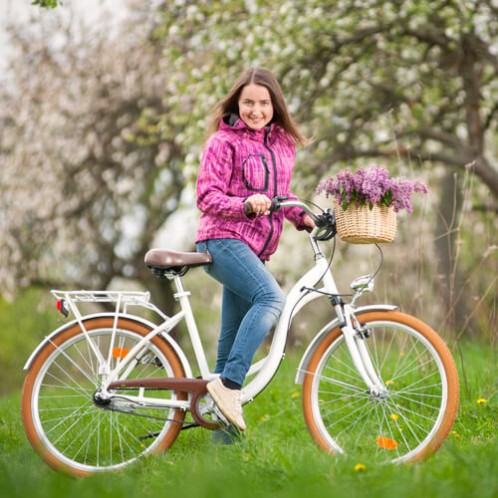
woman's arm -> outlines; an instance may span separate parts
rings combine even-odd
[[[204,149],[197,181],[197,205],[201,212],[222,217],[237,218],[245,218],[244,207],[245,197],[228,195],[230,181],[233,170],[234,151],[230,144],[213,136],[209,140]]]

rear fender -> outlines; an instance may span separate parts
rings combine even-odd
[[[78,324],[78,320],[74,320],[67,323],[55,330],[47,336],[41,342],[32,353],[24,366],[23,370],[28,371],[33,362],[43,348],[57,336],[73,326]],[[169,334],[159,334],[171,347],[175,352],[180,360],[187,377],[192,377],[192,371],[188,359],[176,341]],[[153,330],[157,325],[145,319],[132,315],[124,314],[120,314],[117,316],[143,325]],[[97,318],[114,318],[116,317],[115,313],[97,313],[82,317],[83,322]]]

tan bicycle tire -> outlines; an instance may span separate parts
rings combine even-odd
[[[459,399],[459,384],[457,370],[452,355],[445,343],[435,331],[426,324],[414,317],[397,311],[373,311],[363,313],[357,317],[361,323],[397,323],[411,328],[423,336],[434,349],[439,358],[445,372],[447,388],[447,399],[442,418],[437,429],[429,441],[407,459],[401,458],[401,461],[413,462],[429,456],[438,450],[450,432],[457,414]],[[324,435],[323,426],[320,430],[316,415],[316,401],[314,410],[313,391],[313,382],[318,366],[322,362],[322,358],[341,337],[342,333],[338,326],[328,332],[316,348],[309,361],[304,378],[302,402],[304,416],[309,433],[320,448],[327,452],[334,453],[336,452]]]
[[[73,340],[82,334],[79,324],[73,324],[61,332],[42,348],[30,366],[24,381],[21,397],[21,413],[22,421],[27,438],[31,445],[47,464],[56,470],[78,477],[86,476],[95,473],[91,470],[84,470],[62,461],[47,448],[36,428],[33,411],[33,391],[36,380],[42,368],[57,348],[62,346],[69,341]],[[186,414],[183,410],[176,409],[172,418],[174,422],[170,424],[170,428],[161,440],[157,442],[155,448],[149,454],[159,453],[168,449],[176,439],[181,429]],[[156,336],[150,342],[166,358],[175,377],[185,377],[185,373],[178,355],[168,343],[160,337]],[[151,330],[142,323],[126,318],[118,318],[117,328],[143,337]],[[85,328],[90,332],[103,329],[113,329],[114,317],[99,317],[85,320]],[[177,399],[186,399],[186,393],[177,393]]]

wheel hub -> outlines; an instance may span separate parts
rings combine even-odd
[[[109,408],[111,404],[111,400],[109,396],[105,395],[104,395],[103,391],[99,387],[94,393],[92,399],[95,405],[96,406],[102,408]]]
[[[388,399],[390,396],[389,392],[385,389],[381,391],[378,391],[374,389],[370,389],[372,390],[368,390],[368,393],[373,400],[381,401],[382,400]]]

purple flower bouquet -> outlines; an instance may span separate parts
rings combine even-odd
[[[317,193],[325,192],[326,196],[333,196],[344,211],[351,205],[363,206],[368,205],[371,210],[374,205],[392,207],[396,213],[405,208],[409,213],[413,213],[413,207],[411,197],[413,193],[428,193],[427,186],[419,180],[411,181],[404,178],[389,178],[388,170],[373,164],[367,169],[360,169],[353,173],[347,170],[341,171],[335,176],[323,180],[318,184]]]
[[[427,186],[419,180],[411,181],[404,178],[389,178],[388,170],[373,164],[367,169],[359,169],[355,173],[345,170],[332,177],[323,180],[318,184],[317,193],[325,193],[327,197],[332,195],[336,207],[335,211],[338,232],[340,237],[347,242],[363,244],[368,243],[391,242],[394,238],[396,230],[396,213],[403,209],[413,213],[412,193],[428,193]]]

